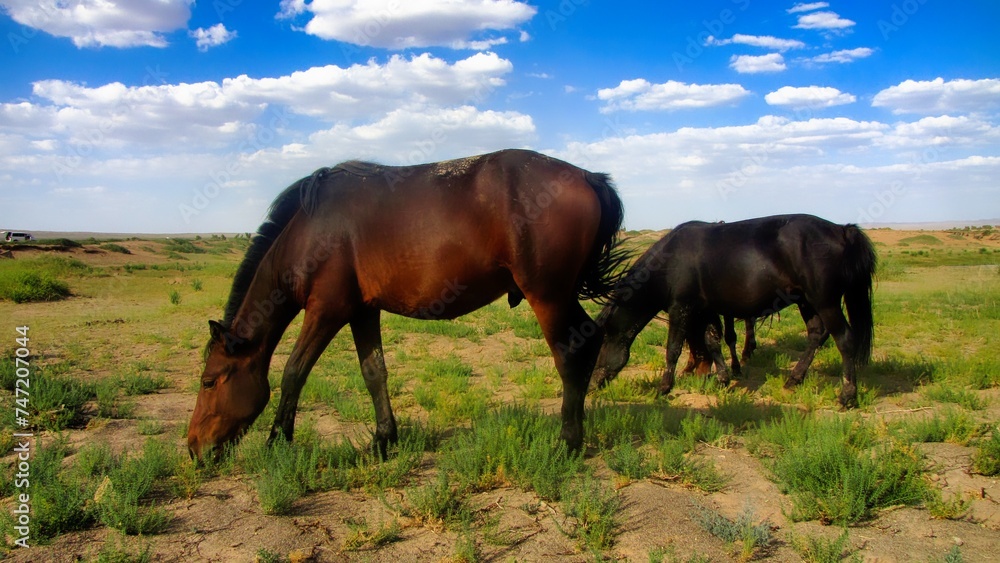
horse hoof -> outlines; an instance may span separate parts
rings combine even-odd
[[[852,393],[846,393],[842,391],[839,397],[839,402],[844,409],[850,409],[858,407],[857,399],[857,395],[856,391]]]
[[[784,388],[789,390],[793,389],[802,383],[803,379],[798,379],[794,377],[789,377],[784,384]]]

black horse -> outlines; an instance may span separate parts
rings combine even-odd
[[[677,361],[687,333],[701,337],[720,370],[720,381],[729,380],[721,354],[719,315],[747,319],[767,316],[796,303],[808,330],[808,347],[790,374],[789,384],[801,383],[818,347],[832,334],[843,358],[844,370],[840,401],[843,406],[856,405],[856,370],[870,361],[873,333],[872,294],[876,255],[869,238],[855,225],[837,225],[812,215],[781,215],[723,224],[692,222],[680,225],[645,252],[626,274],[597,320],[606,333],[592,382],[601,387],[617,375],[627,362],[630,346],[641,329],[660,311],[666,311],[670,320],[665,369],[659,391],[663,395],[672,390]],[[846,307],[849,323],[841,308],[842,299]]]

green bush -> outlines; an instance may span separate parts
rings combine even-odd
[[[471,430],[460,433],[443,445],[439,467],[456,475],[461,486],[476,489],[487,489],[497,484],[512,483],[526,490],[533,490],[543,499],[558,500],[566,481],[580,472],[584,468],[582,456],[569,454],[565,441],[559,438],[560,426],[556,419],[522,407],[505,406],[474,420]]]
[[[19,303],[53,301],[64,299],[70,295],[69,288],[67,284],[54,278],[46,273],[29,271],[25,272],[0,272],[0,298],[7,299]]]
[[[796,520],[816,519],[841,525],[847,525],[871,518],[878,509],[900,504],[908,505],[917,504],[926,498],[928,490],[922,475],[925,469],[923,458],[907,445],[891,442],[876,443],[872,427],[858,417],[809,418],[796,414],[786,414],[783,418],[762,426],[749,446],[753,453],[769,457],[765,462],[783,491],[792,497],[791,519]]]
[[[563,493],[563,508],[567,516],[576,519],[576,528],[567,531],[568,535],[577,539],[601,561],[600,553],[612,547],[623,523],[619,515],[623,502],[618,492],[608,488],[592,478],[586,477],[580,480],[567,484]]]
[[[189,240],[181,238],[173,239],[168,243],[164,247],[168,254],[175,253],[196,253],[198,254],[207,252],[206,250],[197,246]]]
[[[112,243],[105,243],[100,246],[101,249],[112,252],[131,255],[131,251],[127,248],[118,244]]]
[[[78,423],[82,420],[84,404],[96,397],[95,385],[58,375],[49,375],[40,370],[32,381],[35,389],[29,404],[30,422],[34,426],[53,431],[58,431]]]
[[[976,451],[973,455],[972,462],[972,466],[974,471],[985,476],[994,476],[1000,474],[1000,430],[994,428],[988,438],[984,438],[980,440],[976,447]]]
[[[755,524],[755,517],[752,509],[748,507],[733,521],[712,510],[701,508],[695,518],[706,531],[738,549],[741,561],[748,561],[761,551],[766,550],[773,540],[771,531],[772,525],[768,520]]]

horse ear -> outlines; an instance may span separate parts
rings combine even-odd
[[[212,342],[220,343],[224,345],[226,350],[229,354],[235,354],[243,352],[245,347],[243,346],[246,342],[244,339],[238,336],[220,322],[210,320],[209,324]]]
[[[226,327],[219,322],[210,319],[209,324],[211,337],[213,341],[218,342],[225,342],[225,338],[229,331]]]

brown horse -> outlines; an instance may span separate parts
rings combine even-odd
[[[617,246],[623,206],[608,177],[531,151],[507,150],[441,163],[397,167],[351,161],[320,170],[292,185],[277,197],[236,274],[223,321],[211,321],[206,363],[188,434],[189,450],[196,458],[208,449],[237,441],[265,407],[270,397],[268,371],[272,354],[290,322],[304,308],[303,326],[283,372],[280,398],[270,436],[292,438],[299,394],[312,367],[342,326],[351,326],[365,384],[373,399],[376,417],[375,446],[384,455],[387,445],[397,440],[397,429],[388,394],[380,328],[380,311],[427,319],[451,319],[485,306],[506,293],[511,307],[526,299],[537,317],[563,382],[562,437],[573,450],[582,445],[585,395],[603,334],[577,300],[610,296],[616,280],[612,274],[624,256]]]
[[[724,319],[724,338],[731,355],[731,368],[734,375],[738,377],[741,375],[741,369],[740,362],[746,364],[757,347],[757,342],[755,336],[755,319],[751,318],[742,319],[745,325],[745,338],[744,345],[739,361],[736,356],[737,335],[735,329],[735,318],[727,315]],[[682,373],[687,374],[707,375],[711,372],[714,360],[704,341],[694,334],[687,334],[687,340],[689,351],[689,360]],[[707,334],[706,338],[711,338],[711,334]],[[714,327],[710,323],[709,330]]]

